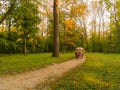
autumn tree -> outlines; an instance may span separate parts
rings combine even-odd
[[[88,38],[87,31],[86,18],[88,14],[88,9],[86,4],[82,2],[80,4],[76,4],[76,6],[72,6],[71,8],[71,12],[70,10],[71,17],[75,18],[76,22],[79,23],[80,28],[81,26],[81,31],[83,34],[83,40],[84,38],[83,42],[84,40],[83,45],[83,46],[87,51],[88,49]]]

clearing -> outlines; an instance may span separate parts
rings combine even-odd
[[[66,73],[64,76],[51,84],[49,84],[50,89],[45,89],[48,90],[120,90],[120,54],[111,54],[95,53],[86,53],[86,61],[82,65],[75,68]],[[37,89],[40,90],[42,89]]]
[[[74,59],[72,60],[61,63],[57,64],[58,63],[54,63],[51,65],[47,66],[47,67],[36,70],[34,70],[26,72],[20,73],[21,74],[11,75],[1,76],[0,79],[0,90],[33,90],[36,85],[41,83],[45,81],[50,78],[58,77],[69,70],[81,64],[85,59],[76,60]]]

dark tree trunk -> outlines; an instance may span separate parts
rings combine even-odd
[[[35,39],[33,35],[33,48],[32,52],[34,55],[35,51],[35,47],[36,49],[35,43]]]
[[[64,27],[64,32],[63,43],[64,41],[63,46],[63,53],[65,53],[66,47],[66,37],[65,33],[66,35],[65,29]]]
[[[48,37],[48,26],[47,28],[47,34],[46,45],[46,52],[48,52],[49,48]]]
[[[11,42],[11,21],[9,21],[9,28],[8,26],[9,34],[9,42]],[[10,43],[9,44],[9,55],[13,54],[12,53]]]
[[[58,14],[59,16],[58,11],[58,0],[54,0],[53,12],[54,18],[54,45],[53,56],[55,57],[59,57],[59,19]]]
[[[27,47],[26,44],[27,46],[26,41],[26,37],[24,37],[23,42],[23,51],[24,55],[27,55]]]

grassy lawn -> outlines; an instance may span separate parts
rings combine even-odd
[[[56,83],[54,82],[51,87],[53,88],[50,90],[120,90],[120,54],[108,54],[92,53],[88,53],[86,54],[87,58],[86,62],[82,65],[77,67],[78,68],[74,69],[66,74],[65,76],[60,79],[57,80]]]
[[[32,54],[26,55],[28,56],[18,54],[10,56],[8,55],[0,55],[0,75],[10,74],[14,74],[25,71],[33,69],[36,69],[44,66],[55,62],[58,63],[56,62],[61,62],[74,58],[74,54],[72,53],[60,54],[60,56],[61,57],[57,58],[50,56],[53,54],[49,53],[42,53],[40,54]]]

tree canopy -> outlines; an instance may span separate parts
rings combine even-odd
[[[1,0],[0,3],[0,53],[10,53],[8,54],[17,53],[25,53],[23,54],[32,53],[49,52],[53,52],[53,56],[59,56],[59,51],[64,53],[67,51],[72,51],[77,47],[84,47],[87,52],[94,52],[115,53],[120,53],[120,1],[118,0],[97,0],[95,1],[87,0],[37,0]]]

